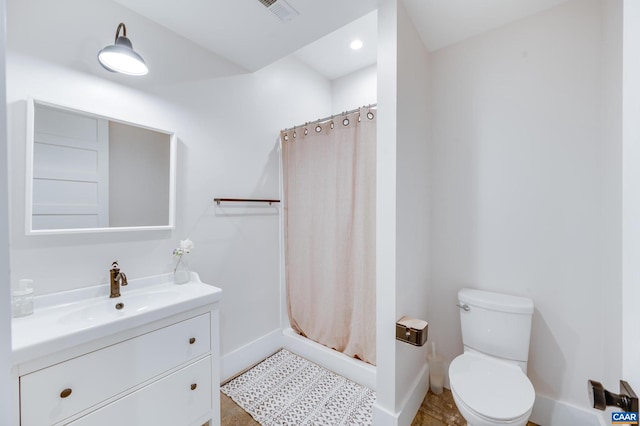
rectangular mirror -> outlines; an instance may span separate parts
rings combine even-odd
[[[32,99],[28,104],[27,130],[26,201],[26,234],[41,234],[170,229],[174,228],[176,142],[174,133]]]

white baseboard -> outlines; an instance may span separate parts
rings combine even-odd
[[[565,426],[569,425],[592,426],[610,426],[610,410],[606,412],[591,410],[551,399],[537,394],[530,421],[545,426]],[[399,413],[393,413],[384,408],[374,404],[373,425],[378,426],[401,426],[410,425],[420,406],[428,389],[428,369],[425,369],[414,384],[412,392]]]
[[[429,369],[427,364],[425,363],[413,384],[411,392],[408,398],[404,403],[399,416],[399,425],[410,425],[418,411],[429,389]]]
[[[605,419],[601,411],[594,410],[590,410],[559,401],[556,401],[544,396],[536,395],[536,399],[530,420],[537,424],[548,426],[562,426],[571,425],[598,426],[611,425]]]
[[[239,373],[251,367],[276,352],[283,347],[282,336],[282,332],[279,328],[268,334],[245,345],[223,356],[221,364],[221,384]]]
[[[404,402],[399,412],[393,413],[383,407],[379,406],[377,402],[374,404],[373,413],[373,425],[378,426],[403,426],[411,424],[429,389],[429,372],[428,365],[425,364],[418,375],[416,379],[413,383],[408,397]]]
[[[373,408],[373,420],[372,424],[375,426],[398,426],[398,416],[395,414],[378,405],[378,402],[376,401]]]

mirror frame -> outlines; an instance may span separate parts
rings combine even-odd
[[[27,112],[26,123],[27,127],[26,140],[25,196],[25,229],[26,235],[48,235],[94,233],[108,233],[113,232],[175,230],[176,192],[177,138],[175,133],[154,127],[103,115],[94,111],[88,111],[40,99],[30,98],[27,101]],[[165,225],[118,227],[86,228],[46,229],[33,229],[33,172],[35,125],[35,104],[42,105],[84,115],[90,115],[115,122],[166,134],[169,136],[170,144],[169,201],[169,223]]]

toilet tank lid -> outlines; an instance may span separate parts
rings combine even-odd
[[[458,297],[460,303],[492,310],[503,312],[526,314],[532,314],[534,309],[533,301],[530,298],[491,292],[474,289],[464,288],[459,290]]]

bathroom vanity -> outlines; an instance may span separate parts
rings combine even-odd
[[[192,272],[190,282],[182,285],[173,284],[172,273],[130,281],[120,297],[109,298],[109,286],[98,286],[36,298],[34,315],[14,319],[12,324],[14,365],[15,424],[25,426],[62,425],[108,425],[199,426],[204,424],[219,425],[219,364],[218,303],[221,297],[221,289],[200,282],[198,275]]]

